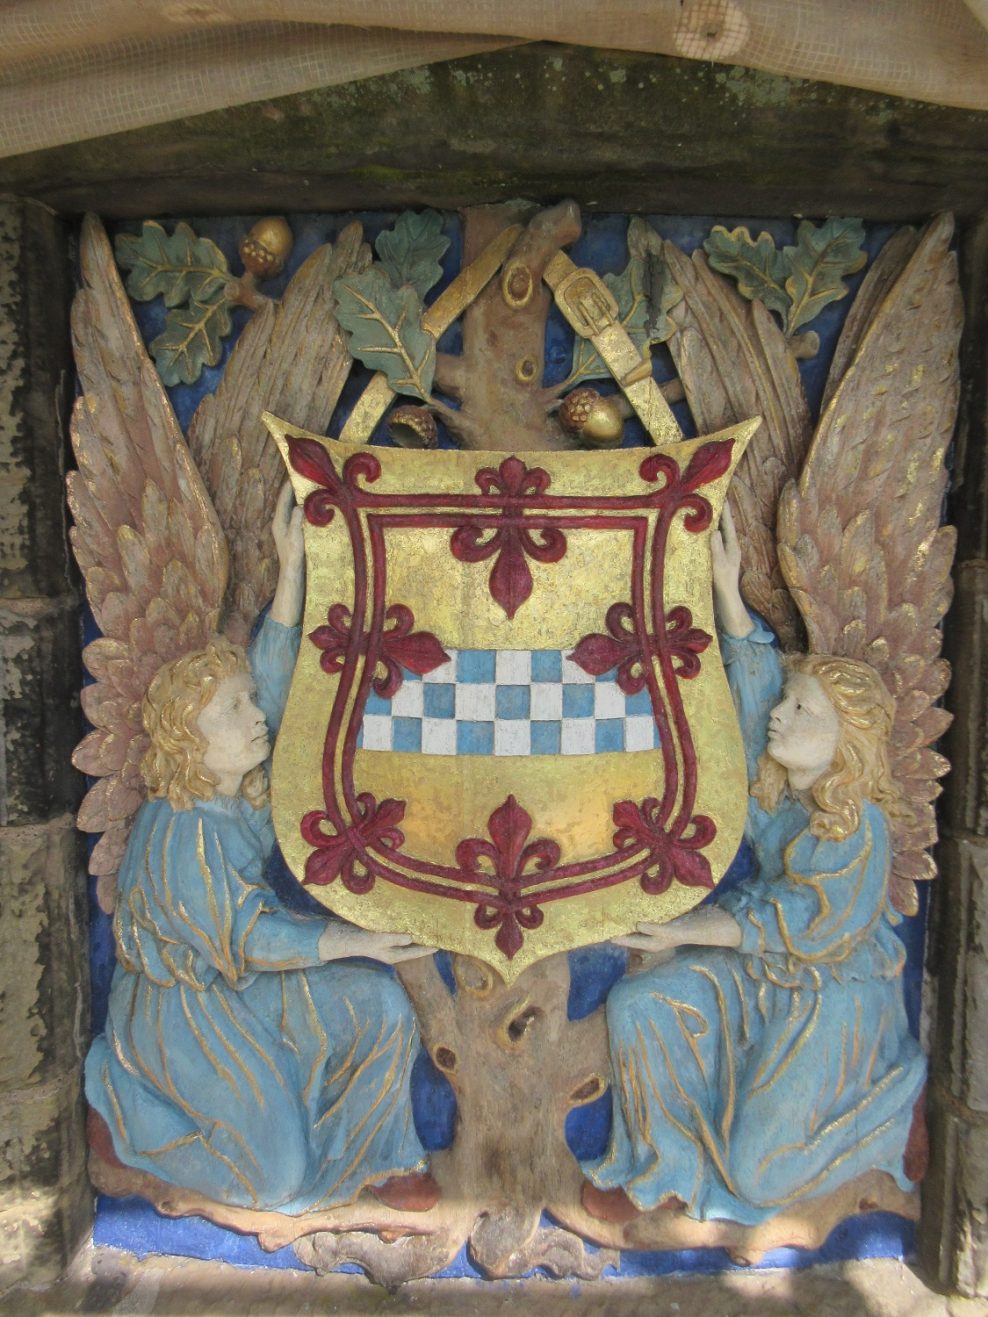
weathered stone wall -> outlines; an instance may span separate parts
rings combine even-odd
[[[31,201],[0,200],[0,1291],[22,1279],[43,1280],[60,1272],[89,1227],[92,1196],[86,1178],[79,1067],[88,1039],[87,952],[84,869],[73,817],[80,785],[69,758],[80,728],[78,601],[69,560],[63,490],[65,428],[71,381],[68,317],[70,279],[67,230],[48,208]]]
[[[947,652],[954,669],[948,704],[956,716],[945,750],[953,765],[942,803],[939,866],[929,947],[929,966],[936,994],[932,1045],[930,1101],[932,1169],[924,1188],[922,1238],[924,1261],[942,1286],[969,1296],[988,1296],[988,448],[988,214],[983,215],[967,229],[961,244],[962,278],[966,299],[966,326],[962,370],[965,383],[950,512],[959,532],[955,598],[947,623]]]

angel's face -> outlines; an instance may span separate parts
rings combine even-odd
[[[787,681],[782,700],[772,711],[769,718],[768,751],[771,757],[788,770],[791,784],[798,789],[804,789],[812,785],[832,764],[840,736],[840,719],[817,677],[804,673],[794,673]]]
[[[255,690],[252,678],[246,671],[225,678],[219,683],[211,700],[198,716],[197,725],[207,743],[203,759],[205,766],[217,776],[220,793],[237,794],[243,776],[263,762],[270,753],[270,740],[264,715],[254,701]]]

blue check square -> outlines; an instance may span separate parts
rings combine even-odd
[[[466,721],[459,721],[456,726],[457,735],[456,750],[457,754],[475,754],[488,755],[493,754],[494,742],[494,722]]]
[[[465,683],[493,683],[495,679],[495,671],[496,655],[494,651],[480,651],[464,650],[458,654],[456,677],[457,681]]]
[[[531,751],[532,755],[547,754],[559,754],[561,749],[561,724],[559,720],[550,720],[546,721],[533,721],[531,725]]]
[[[425,717],[453,719],[454,715],[455,699],[455,685],[443,683],[424,683],[423,688],[423,711]]]
[[[421,752],[421,718],[398,717],[393,720],[392,748],[396,751],[402,751]]]
[[[626,716],[653,714],[650,696],[646,685],[641,691],[634,695],[627,695],[625,699]]]
[[[562,675],[562,654],[558,651],[533,651],[531,657],[531,663],[532,681],[537,682],[560,682]]]
[[[592,717],[594,712],[594,690],[592,684],[578,685],[563,684],[563,718],[579,718]]]
[[[624,719],[618,718],[614,719],[601,719],[596,722],[595,729],[595,751],[599,753],[603,752],[620,751],[624,749]]]
[[[495,698],[495,717],[501,719],[528,719],[530,711],[530,687],[521,685],[505,685],[496,687]]]
[[[391,713],[391,704],[390,700],[385,700],[371,689],[368,696],[365,708],[365,713],[375,715],[386,715]]]

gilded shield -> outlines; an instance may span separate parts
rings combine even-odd
[[[420,942],[482,958],[509,981],[541,957],[629,932],[641,920],[663,922],[697,905],[723,875],[740,842],[748,799],[744,754],[714,631],[709,540],[735,467],[758,420],[666,448],[512,454],[370,448],[305,433],[269,417],[305,515],[307,590],[301,649],[273,761],[274,826],[288,865],[308,891],[340,916],[368,929],[406,931]]]

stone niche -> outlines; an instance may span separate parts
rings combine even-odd
[[[988,1290],[983,1221],[988,1155],[983,1136],[988,1094],[978,1062],[982,1029],[977,989],[985,973],[979,895],[988,866],[984,757],[983,595],[988,517],[984,499],[986,204],[988,116],[733,69],[622,53],[530,46],[20,157],[0,164],[0,268],[5,395],[0,518],[0,627],[5,672],[0,840],[4,966],[0,1004],[0,1102],[7,1113],[0,1233],[5,1284],[45,1280],[61,1269],[89,1230],[92,1197],[86,1175],[79,1068],[89,1042],[89,961],[99,1010],[110,958],[105,918],[91,906],[92,945],[86,935],[84,855],[71,821],[84,785],[67,766],[79,730],[79,580],[66,548],[63,490],[71,396],[68,321],[79,216],[92,209],[116,226],[144,218],[193,217],[232,250],[242,215],[289,214],[301,232],[321,213],[372,212],[371,228],[402,209],[429,206],[451,211],[523,197],[546,206],[571,196],[604,247],[625,226],[620,214],[664,216],[670,229],[698,234],[716,222],[774,228],[786,241],[792,216],[860,216],[875,244],[896,225],[921,223],[942,209],[954,211],[967,318],[962,363],[964,385],[948,512],[959,532],[955,599],[945,622],[946,651],[955,669],[947,704],[956,717],[944,751],[954,763],[940,810],[941,837],[925,958],[931,1064],[927,1104],[932,1156],[916,1243],[901,1223],[883,1226],[881,1252],[918,1252],[933,1279],[972,1296]],[[105,1200],[97,1217],[97,1243],[147,1238],[148,1246],[183,1253],[213,1251],[188,1220],[163,1224],[149,1209]],[[865,1215],[843,1240],[844,1256],[874,1252],[874,1227]],[[914,1018],[919,1015],[922,934],[914,935],[910,991]],[[601,1138],[587,1115],[570,1140]],[[245,1261],[244,1240],[232,1235],[220,1246]],[[590,975],[586,1007],[601,984]]]

